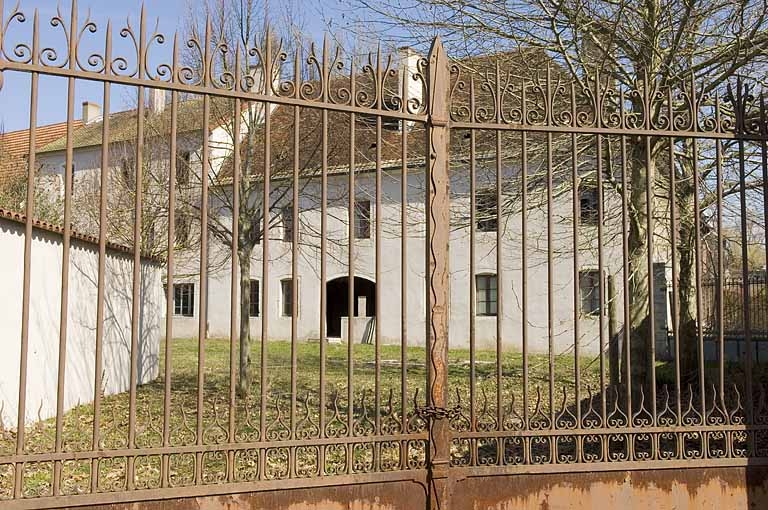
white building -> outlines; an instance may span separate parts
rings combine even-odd
[[[576,204],[581,211],[577,267],[573,263],[573,192],[555,194],[552,204],[552,244],[547,243],[547,207],[542,186],[532,187],[524,235],[519,203],[521,166],[510,156],[502,169],[502,222],[496,222],[495,159],[486,155],[478,160],[475,235],[475,294],[470,294],[469,199],[468,163],[457,132],[451,171],[452,223],[450,246],[451,293],[450,346],[467,348],[473,321],[478,348],[495,346],[498,329],[508,349],[521,349],[523,333],[523,274],[527,284],[526,331],[531,352],[546,352],[551,340],[557,353],[573,349],[576,320],[582,352],[594,353],[620,331],[623,320],[621,277],[622,263],[616,195],[606,194],[606,235],[601,244],[604,257],[600,275],[594,187],[586,185]],[[273,158],[272,189],[287,191],[271,201],[268,275],[262,274],[263,241],[254,246],[250,267],[250,334],[259,337],[263,318],[269,315],[269,339],[318,340],[321,336],[344,339],[347,335],[349,214],[348,197],[348,123],[344,114],[331,114],[329,136],[334,139],[328,158],[326,282],[321,282],[320,229],[321,221],[317,118],[302,113],[302,124],[316,131],[301,139],[300,151],[314,153],[302,161],[297,253],[297,303],[292,303],[292,231],[290,176],[292,142],[292,107],[272,108]],[[354,258],[356,311],[354,341],[368,341],[377,327],[383,343],[400,343],[404,331],[411,345],[423,345],[425,330],[424,162],[422,145],[408,161],[407,197],[401,197],[402,162],[398,150],[402,124],[385,125],[382,141],[381,210],[376,209],[376,164],[372,122],[361,115],[357,125]],[[189,238],[197,239],[193,209],[175,210],[177,240],[173,337],[197,337],[200,318],[199,250]],[[187,206],[199,198],[199,191],[188,183],[203,174],[201,162],[203,139],[200,99],[180,103],[177,162],[177,188]],[[231,211],[225,205],[231,194],[232,115],[214,115],[208,139],[210,148],[211,212],[220,226],[231,225]],[[207,326],[209,337],[230,336],[231,284],[229,245],[210,233]],[[102,118],[97,106],[85,104],[82,125],[74,132],[74,193],[100,175]],[[123,185],[130,187],[130,174],[134,166],[136,113],[131,111],[111,115],[110,161],[115,174],[124,176]],[[152,91],[149,112],[157,131],[144,141],[145,165],[155,165],[167,179],[169,134],[168,109],[163,94]],[[62,195],[66,138],[61,138],[38,150],[41,178]],[[658,259],[657,338],[666,334],[666,308],[663,284],[666,260]],[[166,238],[167,211],[143,227],[144,242]],[[158,185],[144,200],[162,207],[167,199],[167,186]],[[402,266],[401,213],[404,202],[408,212],[406,255]],[[376,222],[381,222],[379,282],[376,277]],[[325,331],[321,331],[320,297],[322,284],[326,289]],[[412,147],[423,139],[416,126],[408,126]],[[497,228],[501,229],[501,267],[497,267]],[[527,244],[525,272],[522,267],[523,235]],[[532,149],[531,168],[542,166]],[[604,306],[600,309],[599,286],[604,288]],[[296,332],[292,332],[292,312],[297,314]],[[402,270],[405,274],[406,288],[402,289]],[[270,299],[260,302],[266,289]],[[474,300],[474,321],[469,314]],[[262,182],[257,170],[252,178]],[[250,198],[260,200],[258,190]],[[156,242],[164,254],[166,245]],[[178,178],[183,168],[185,181]]]

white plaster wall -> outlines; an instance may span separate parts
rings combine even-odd
[[[528,243],[527,279],[528,304],[525,313],[530,351],[547,352],[551,340],[557,353],[569,351],[578,339],[584,353],[597,353],[601,342],[608,343],[608,317],[604,315],[601,331],[599,316],[573,316],[580,303],[574,303],[573,230],[571,193],[557,196],[553,204],[552,313],[550,329],[546,208],[540,205],[529,210],[526,232]],[[383,224],[381,282],[377,282],[382,313],[377,322],[384,342],[401,343],[403,308],[409,343],[424,344],[426,304],[424,281],[424,169],[409,169],[409,217],[406,267],[408,287],[401,290],[400,179],[398,169],[386,169],[383,180]],[[469,281],[468,168],[457,166],[451,171],[452,220],[460,219],[452,225],[450,244],[451,289],[450,338],[451,347],[468,347],[471,326]],[[298,268],[298,338],[303,340],[320,338],[320,218],[318,185],[313,183],[301,190],[300,241]],[[521,259],[523,230],[519,211],[502,220],[502,261],[500,287],[502,299],[500,326],[503,344],[513,349],[522,349],[524,313],[522,303],[523,272]],[[260,293],[268,292],[268,305],[259,318],[250,318],[252,334],[260,335],[262,317],[269,314],[269,336],[273,339],[291,338],[291,318],[281,316],[280,279],[291,278],[291,244],[283,241],[279,226],[271,232],[268,283],[262,274],[262,245],[255,247],[251,267],[251,277],[260,281]],[[328,240],[326,281],[347,275],[347,175],[329,177]],[[230,335],[231,281],[227,247],[220,246],[212,236],[207,325],[210,336],[221,337]],[[615,310],[619,331],[622,327],[621,240],[617,235],[616,198],[606,197],[606,231],[602,244],[604,252],[603,276],[614,275],[617,293]],[[195,282],[195,312],[193,317],[173,317],[173,337],[198,336],[200,299],[199,260],[196,252],[178,254],[175,282]],[[496,233],[475,232],[476,273],[496,273]],[[375,282],[375,253],[374,222],[371,239],[355,240],[355,274]],[[579,269],[598,269],[596,226],[580,227]],[[210,136],[212,172],[216,173],[232,147],[230,130],[216,126]],[[98,148],[75,150],[76,180],[98,174],[100,155]],[[478,347],[491,347],[496,344],[497,318],[477,316],[473,322]],[[369,173],[358,176],[356,198],[372,202],[372,217],[376,219],[374,175]],[[44,167],[60,173],[64,164],[63,152],[39,158]],[[495,179],[492,169],[478,165],[478,189]],[[199,150],[200,133],[186,134],[182,143],[190,149]],[[505,180],[513,177],[518,170],[505,167]],[[656,261],[665,262],[663,250],[657,245]],[[199,153],[193,161],[193,172],[200,173]],[[576,338],[574,321],[578,320],[579,334]],[[410,62],[415,56],[403,55]],[[158,232],[167,227],[159,224]]]
[[[552,323],[550,335],[548,300],[548,257],[546,209],[540,205],[529,210],[526,228],[528,251],[527,271],[528,303],[526,314],[530,352],[547,352],[551,338],[556,353],[568,352],[575,345],[574,311],[581,307],[574,301],[572,194],[566,193],[553,202]],[[398,170],[386,170],[383,177],[382,211],[381,278],[378,286],[381,314],[377,321],[384,343],[400,343],[403,302],[401,284],[401,219],[400,176]],[[468,216],[468,182],[465,171],[459,168],[452,171],[452,228],[450,240],[451,301],[449,333],[451,348],[469,347],[470,314],[469,259],[469,227],[461,215]],[[302,189],[300,221],[298,329],[296,333],[300,340],[320,338],[320,212],[317,199],[319,191],[313,183]],[[426,304],[424,278],[424,175],[419,169],[412,169],[409,173],[406,314],[407,341],[412,345],[424,345]],[[501,321],[502,344],[515,351],[522,348],[523,315],[522,298],[522,232],[521,215],[516,213],[502,220]],[[347,274],[347,176],[329,177],[326,282]],[[282,241],[282,228],[276,227],[271,232],[269,245],[268,288],[269,338],[288,340],[291,336],[291,318],[281,316],[280,279],[291,278],[291,243]],[[220,263],[227,258],[229,248],[213,243],[211,254],[217,268],[210,273],[208,322],[209,334],[214,337],[228,337],[230,332],[230,263]],[[619,331],[623,322],[621,264],[621,240],[615,218],[606,225],[603,240],[603,273],[615,277],[617,322]],[[496,232],[476,232],[476,273],[496,273]],[[370,239],[355,240],[355,275],[375,281],[375,221]],[[579,269],[598,269],[597,227],[585,225],[580,227]],[[579,315],[579,343],[583,353],[597,354],[601,341],[600,317]],[[188,276],[182,280],[196,282],[195,318],[178,317],[174,319],[174,337],[186,337],[198,335],[199,276]],[[475,317],[477,347],[488,348],[496,345],[497,317]],[[372,201],[372,216],[376,219],[374,174],[360,174],[357,178],[356,199]],[[253,252],[250,277],[260,280],[264,292],[261,243]],[[179,272],[195,275],[198,262],[193,255],[186,266],[180,265]],[[260,317],[251,319],[252,335],[259,337],[264,308]],[[603,319],[602,342],[609,344],[607,307]],[[606,212],[616,204],[607,196]],[[505,179],[513,175],[514,169],[505,169]],[[480,175],[477,182],[487,182],[489,177]]]
[[[85,179],[97,178],[101,163],[101,147],[88,147],[79,149],[73,150],[74,176],[74,185],[75,195],[79,194],[81,185]],[[38,172],[41,178],[54,178],[58,184],[57,189],[51,188],[45,190],[49,193],[56,192],[56,198],[64,198],[64,170],[66,159],[65,150],[47,153],[38,154],[37,159],[39,166]],[[119,168],[120,162],[113,153],[111,160],[115,169]],[[38,190],[38,194],[44,190]]]
[[[28,362],[25,422],[29,423],[54,416],[56,411],[61,297],[62,237],[58,234],[35,229],[32,243]],[[98,260],[97,246],[73,240],[70,253],[64,408],[69,409],[78,404],[92,401],[94,394]],[[0,301],[0,329],[4,343],[3,354],[0,358],[0,395],[3,423],[15,425],[18,406],[20,347],[22,312],[24,240],[24,225],[0,218],[0,281],[3,285]],[[105,278],[105,307],[103,351],[103,392],[108,395],[129,390],[133,267],[132,255],[108,250]],[[160,266],[146,261],[141,268],[141,298],[139,316],[137,366],[138,382],[143,385],[159,375],[159,345],[161,334],[162,283]]]

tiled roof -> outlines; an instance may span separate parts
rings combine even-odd
[[[377,146],[381,143],[379,150],[383,167],[397,165],[402,155],[402,134],[397,125],[382,127],[381,139],[376,138],[375,117],[358,115],[355,127],[355,143],[354,150],[357,170],[374,169],[376,165]],[[271,159],[270,178],[275,179],[288,178],[293,175],[294,162],[294,112],[292,106],[278,106],[271,115],[272,127],[270,137]],[[313,108],[301,108],[299,114],[299,173],[305,176],[318,175],[323,161],[323,134],[321,118],[321,110]],[[350,134],[351,130],[349,114],[340,112],[327,112],[328,128],[326,133],[327,153],[326,163],[329,173],[346,173],[350,159]],[[263,126],[258,126],[251,137],[246,137],[241,143],[241,172],[256,178],[264,174],[264,157],[265,135]],[[409,161],[424,158],[423,125],[417,124],[411,129],[407,155]],[[217,177],[221,183],[231,182],[233,167],[232,157],[227,157]]]
[[[374,171],[377,167],[377,148],[380,144],[380,164],[383,169],[396,169],[402,166],[402,150],[403,134],[397,123],[382,128],[380,140],[376,132],[375,116],[358,114],[355,126],[355,172]],[[294,171],[294,114],[292,106],[277,106],[272,115],[270,180],[291,179]],[[301,108],[299,119],[300,130],[299,143],[299,174],[306,177],[319,176],[323,162],[323,132],[319,109]],[[326,163],[328,175],[347,174],[349,170],[351,125],[348,113],[328,112],[328,118]],[[257,182],[264,172],[264,129],[256,130],[250,144],[247,138],[241,142],[241,174],[255,177]],[[415,123],[408,128],[406,163],[412,169],[424,167],[427,148],[424,123]],[[476,161],[485,160],[495,155],[496,133],[491,130],[477,130],[475,138]],[[451,131],[451,157],[454,162],[465,161],[469,155],[468,131],[456,129]],[[231,156],[225,160],[217,177],[217,184],[224,185],[232,182],[233,160]],[[509,153],[515,146],[505,139],[503,153]],[[529,153],[532,157],[539,152],[534,148],[530,148]]]
[[[53,224],[39,220],[33,220],[33,228],[57,234],[63,234],[64,231],[63,226]],[[0,219],[5,219],[20,224],[26,225],[26,217],[24,214],[0,208]],[[98,247],[99,239],[96,237],[80,233],[75,231],[71,231],[71,238]],[[133,248],[115,243],[107,242],[106,245],[109,250],[129,254],[134,254]],[[143,259],[154,262],[159,260],[147,255],[142,255]]]
[[[26,163],[29,152],[29,129],[0,133],[0,185],[26,173]],[[36,127],[36,146],[37,150],[66,135],[67,123],[63,122]],[[78,120],[72,124],[76,132],[82,125],[82,121]]]
[[[546,68],[550,60],[538,49],[470,57],[459,61],[467,73],[477,75],[477,79],[495,69],[497,60],[503,69],[514,74],[522,68]],[[290,176],[293,168],[293,106],[278,106],[272,114],[273,127],[271,137],[273,167],[270,173],[276,178]],[[300,108],[301,137],[300,166],[302,173],[315,173],[321,164],[321,148],[320,110],[315,108]],[[344,172],[350,156],[348,114],[329,111],[328,166]],[[373,115],[357,115],[355,154],[358,167],[375,167],[376,140]],[[177,134],[200,132],[203,122],[203,100],[199,97],[178,102]],[[137,109],[110,114],[110,143],[128,142],[135,140],[137,128]],[[38,128],[38,153],[65,151],[67,141],[65,123]],[[102,142],[103,120],[84,125],[78,120],[72,142],[74,148],[99,147]],[[258,131],[251,147],[245,139],[241,145],[243,161],[250,161],[246,173],[255,176],[263,174],[263,133]],[[168,137],[170,133],[171,109],[169,104],[161,113],[146,110],[145,131],[147,137]],[[384,127],[382,134],[381,161],[394,164],[401,159],[401,133]],[[209,122],[211,128],[220,125],[232,116],[233,100],[223,97],[213,97],[211,101]],[[407,156],[409,162],[423,161],[425,148],[420,141],[421,135],[413,133]],[[453,129],[451,145],[453,154],[460,154],[466,151],[465,134]],[[477,151],[492,149],[492,132],[480,130],[477,137]],[[22,145],[22,153],[28,152],[24,141],[28,136],[27,130],[6,134],[12,146]],[[492,98],[478,87],[476,106],[488,107],[492,106]],[[232,176],[232,160],[227,158],[219,178],[226,182]],[[9,170],[0,173],[0,185],[4,174],[21,167],[10,157]],[[364,90],[373,85],[362,79],[357,88]],[[416,131],[423,131],[423,126],[416,122]],[[553,70],[559,76],[561,69],[556,65]],[[457,102],[467,98],[455,97]],[[251,103],[244,101],[243,108]],[[394,78],[389,84],[398,82]]]
[[[109,117],[109,143],[122,142],[128,142],[135,140],[137,132],[137,109],[113,113]],[[188,133],[201,130],[203,123],[203,99],[192,99],[178,102],[177,134]],[[154,113],[147,108],[145,122],[145,133],[147,137],[160,136],[168,136],[171,131],[171,108],[168,104],[161,113]],[[100,146],[102,142],[103,126],[103,120],[89,123],[74,133],[73,149]],[[212,98],[211,103],[209,122],[211,128],[221,124],[230,114],[233,102],[227,98]],[[62,136],[41,147],[38,153],[44,153],[62,151],[66,149],[66,136]]]

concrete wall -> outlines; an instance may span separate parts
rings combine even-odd
[[[62,235],[35,228],[32,242],[26,423],[54,416],[56,411],[62,268]],[[70,255],[66,363],[64,394],[65,409],[91,401],[94,395],[94,366],[96,333],[98,245],[73,239]],[[19,371],[23,284],[24,224],[0,218],[0,336],[3,346],[0,362],[0,396],[3,422],[15,426],[18,406]],[[129,390],[131,331],[133,255],[109,249],[106,264],[103,355],[103,390],[106,395]],[[138,381],[145,384],[159,375],[159,347],[162,325],[160,311],[163,301],[160,265],[146,261],[141,268],[141,297],[139,317]]]

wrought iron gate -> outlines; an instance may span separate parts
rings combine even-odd
[[[21,255],[2,307],[12,310],[10,369],[4,380],[0,451],[0,497],[9,508],[43,508],[355,484],[412,481],[422,485],[428,508],[448,508],[457,480],[479,476],[765,464],[767,408],[761,339],[753,336],[753,317],[768,293],[745,283],[765,269],[768,136],[765,101],[740,80],[727,90],[710,89],[690,78],[663,84],[649,76],[628,89],[600,76],[572,76],[551,59],[530,73],[531,59],[542,56],[524,51],[450,61],[438,38],[425,59],[406,49],[393,59],[377,51],[360,60],[329,46],[287,49],[271,34],[235,46],[206,21],[203,34],[184,41],[149,32],[145,12],[118,32],[78,16],[77,4],[49,20],[65,51],[41,44],[40,16],[0,4],[0,74],[4,103],[19,94],[30,100],[28,129],[3,136],[24,146],[22,158],[7,148],[3,179],[20,172],[24,200],[0,205],[7,249]],[[66,120],[58,125],[38,122],[40,95],[58,84],[67,88]],[[99,83],[104,114],[91,116],[90,102],[76,121],[75,90],[84,81]],[[740,317],[729,313],[722,282],[738,273]],[[57,314],[47,317],[41,300],[55,265]],[[113,89],[128,89],[136,108],[111,112]],[[709,311],[702,306],[702,281],[716,287]],[[331,320],[347,338],[339,346],[328,341]],[[220,320],[228,331],[217,340]]]

